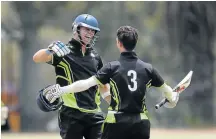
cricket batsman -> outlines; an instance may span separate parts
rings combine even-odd
[[[94,48],[95,43],[97,38],[100,31],[99,25],[97,19],[93,16],[89,14],[81,14],[75,18],[72,24],[72,32],[73,36],[70,41],[66,44],[60,41],[56,41],[50,44],[47,48],[39,50],[33,57],[34,62],[39,63],[47,63],[51,65],[55,68],[56,79],[56,83],[62,86],[66,86],[71,84],[76,81],[88,78],[96,74],[99,69],[103,66],[102,60]],[[97,139],[101,138],[101,128],[104,121],[103,115],[99,106],[100,104],[100,93],[109,92],[109,85],[105,86],[100,89],[98,86],[93,86],[86,90],[82,93],[76,94],[71,92],[62,96],[51,103],[47,101],[42,91],[40,91],[37,99],[37,103],[40,109],[47,112],[52,111],[59,110],[58,123],[59,121],[60,134],[63,139],[83,139],[83,137],[86,139]]]

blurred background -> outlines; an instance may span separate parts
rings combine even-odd
[[[139,40],[136,51],[140,59],[150,63],[157,68],[168,84],[173,87],[192,69],[194,72],[191,85],[180,97],[180,100],[175,109],[170,109],[162,108],[156,111],[154,107],[162,98],[161,94],[153,88],[147,91],[147,107],[149,111],[152,129],[168,130],[179,129],[187,130],[209,128],[216,129],[216,38],[215,34],[216,24],[216,2],[129,2],[101,1],[95,2],[86,1],[80,2],[39,2],[6,2],[1,2],[1,99],[9,108],[9,117],[6,125],[1,127],[1,130],[5,139],[8,133],[17,135],[18,133],[29,132],[48,132],[56,134],[55,137],[60,138],[58,134],[57,112],[45,113],[39,110],[36,104],[36,96],[38,91],[49,84],[55,84],[55,79],[54,68],[47,64],[35,64],[32,59],[35,52],[42,48],[46,48],[52,41],[59,40],[66,43],[71,39],[72,34],[71,25],[76,16],[80,14],[87,13],[96,17],[99,22],[99,26],[101,30],[99,39],[95,46],[95,48],[102,57],[105,63],[118,58],[119,53],[115,46],[116,30],[123,25],[129,25],[138,29],[139,33]],[[102,99],[101,106],[105,115],[107,106]],[[210,131],[216,133],[216,130]]]

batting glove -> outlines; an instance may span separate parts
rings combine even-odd
[[[52,52],[58,56],[59,57],[63,57],[68,54],[70,53],[70,49],[67,47],[69,46],[67,46],[61,42],[59,41],[52,43],[48,46],[48,50]]]
[[[170,98],[169,102],[168,102],[163,105],[167,108],[174,108],[176,106],[179,99],[179,93],[177,92],[173,92],[172,95],[171,100]]]
[[[63,94],[63,93],[60,88],[60,85],[58,84],[54,84],[56,85],[52,85],[47,87],[43,90],[43,94],[47,100],[51,103],[52,103]]]

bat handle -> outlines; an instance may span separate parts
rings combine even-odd
[[[169,102],[165,97],[161,102],[155,105],[155,108],[158,109],[164,105],[165,103]]]

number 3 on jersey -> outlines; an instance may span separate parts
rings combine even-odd
[[[127,73],[127,77],[128,75],[131,79],[132,84],[130,85],[128,85],[129,90],[132,91],[136,91],[137,89],[137,83],[136,78],[137,80],[137,75],[136,71],[132,70],[129,70]]]

